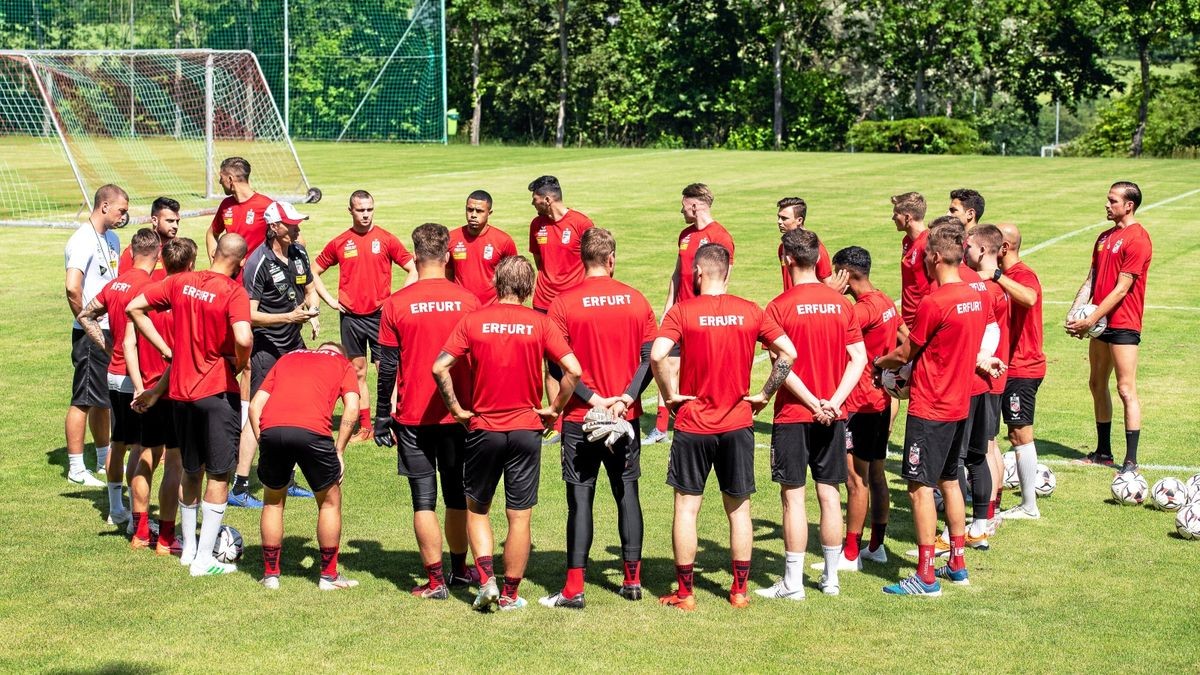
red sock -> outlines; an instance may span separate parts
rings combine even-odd
[[[159,542],[166,546],[170,546],[174,543],[175,537],[175,520],[160,520],[160,525]]]
[[[320,548],[321,560],[321,575],[328,578],[335,578],[338,574],[337,568],[339,547],[333,547],[331,548]]]
[[[281,554],[281,546],[270,546],[262,545],[264,568],[264,576],[278,576],[280,573],[279,563]]]
[[[480,556],[475,559],[475,565],[479,573],[480,580],[480,584],[485,583],[494,576],[493,564],[493,560],[492,556]]]
[[[1000,500],[999,495],[995,500],[991,501],[988,508],[987,517],[990,519],[995,517],[995,514],[999,506]]]
[[[568,568],[567,573],[566,582],[562,591],[562,595],[568,598],[572,598],[578,595],[584,591],[585,584],[584,575],[584,568],[579,567],[577,568]]]
[[[522,577],[513,577],[505,576],[503,586],[502,595],[509,598],[516,599],[518,596],[518,587],[522,580]]]
[[[965,545],[965,535],[951,535],[951,553],[949,563],[950,570],[958,570],[965,567],[964,553]]]
[[[132,516],[134,520],[135,530],[135,537],[142,540],[149,540],[150,534],[148,516],[148,512],[134,512]]]
[[[361,428],[373,428],[370,411],[365,407],[359,410],[359,423]]]
[[[444,585],[444,573],[441,561],[435,563],[424,565],[425,570],[428,578],[428,584],[429,588],[434,589],[438,588]]]
[[[677,580],[678,586],[676,593],[677,597],[682,598],[693,595],[694,567],[691,563],[687,565],[676,565]]]
[[[730,590],[731,594],[747,594],[747,589],[748,577],[750,572],[751,560],[734,560],[732,563],[733,581]]]
[[[846,559],[852,561],[858,559],[861,543],[861,532],[847,532],[843,548],[843,554]]]
[[[658,406],[655,429],[664,433],[667,431],[669,422],[669,410],[664,406]]]
[[[883,544],[887,523],[885,522],[883,523],[872,523],[871,528],[871,534],[869,546],[869,550],[874,551],[878,549]]]
[[[624,585],[640,585],[641,559],[637,560],[627,560],[623,562],[624,572]]]
[[[934,570],[935,549],[934,545],[918,545],[918,550],[919,558],[917,572],[918,577],[926,584],[931,584],[935,581]]]

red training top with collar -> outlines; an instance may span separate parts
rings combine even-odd
[[[905,324],[911,329],[915,318],[916,309],[920,301],[930,290],[931,279],[925,266],[925,252],[929,233],[926,229],[915,238],[906,234],[902,242],[901,259],[901,315]]]
[[[897,334],[901,320],[892,299],[883,292],[877,289],[859,297],[854,305],[854,311],[861,327],[869,365],[875,358],[888,354],[896,348]],[[877,413],[889,408],[890,398],[883,389],[875,386],[872,369],[868,364],[855,388],[847,399],[845,409],[851,413]]]
[[[658,329],[653,310],[643,294],[632,287],[607,276],[585,278],[582,283],[560,295],[551,305],[547,317],[566,338],[581,365],[584,384],[601,397],[619,396],[624,393],[641,361],[641,345],[654,340]],[[581,423],[592,406],[573,395],[564,412],[564,420]],[[625,419],[634,420],[641,416],[641,402],[636,399],[625,415]]]
[[[679,232],[678,241],[680,279],[675,291],[674,302],[679,302],[696,297],[693,281],[693,271],[695,255],[699,248],[707,243],[720,244],[729,252],[729,265],[734,264],[734,243],[731,235],[719,222],[713,221],[701,230],[695,225],[689,225]]]
[[[227,196],[220,204],[212,222],[212,232],[219,238],[225,231],[241,235],[247,241],[247,252],[252,252],[265,242],[267,226],[264,216],[266,209],[274,202],[271,198],[255,192],[246,202],[238,202],[236,195]]]
[[[151,282],[149,274],[137,268],[130,268],[102,288],[95,298],[104,306],[109,316],[109,325],[113,341],[113,350],[108,369],[109,373],[119,376],[125,376],[127,372],[124,354],[124,339],[129,321],[125,313],[126,306],[141,293],[143,288]]]
[[[336,237],[327,244],[316,259],[316,264],[325,269],[339,264],[338,302],[349,313],[357,315],[370,315],[377,311],[391,293],[393,274],[393,263],[402,267],[412,261],[413,257],[400,240],[385,229],[373,225],[366,233],[359,234],[352,227]]]
[[[818,399],[829,399],[833,397],[849,362],[847,346],[863,342],[863,336],[851,303],[841,294],[819,282],[797,285],[777,297],[768,304],[765,315],[783,329],[794,345],[802,345],[791,369]],[[813,413],[785,386],[780,388],[774,402],[774,423],[813,423]],[[844,408],[838,419],[845,419],[847,414]]]
[[[144,291],[149,307],[160,311],[170,309],[173,321],[172,332],[176,339],[169,386],[171,400],[188,402],[223,393],[237,393],[239,389],[233,365],[236,356],[232,325],[239,322],[250,323],[249,299],[242,285],[225,275],[207,270],[172,275],[162,282],[148,286]]]
[[[675,429],[688,433],[715,434],[749,427],[754,423],[751,405],[742,398],[748,395],[756,341],[769,345],[784,334],[784,330],[754,303],[733,295],[701,295],[672,306],[664,317],[658,336],[670,339],[679,345],[681,351],[679,393],[698,397],[681,405],[676,412]]]
[[[480,306],[474,294],[447,279],[423,279],[394,293],[383,304],[378,338],[380,345],[399,348],[399,361],[397,409],[392,417],[399,423],[410,426],[456,423],[446,408],[430,370],[445,343],[462,318]],[[451,371],[456,393],[464,408],[469,408],[472,399],[469,364],[460,362]]]
[[[816,267],[816,275],[818,279],[823,281],[833,274],[831,259],[823,243],[818,241],[819,249]],[[787,264],[784,249],[782,243],[779,243],[777,254],[780,262],[782,272],[783,286],[784,291],[790,290],[794,285],[791,278]]]
[[[1141,331],[1145,301],[1146,279],[1152,256],[1152,243],[1149,235],[1140,223],[1134,223],[1124,228],[1115,226],[1100,234],[1093,249],[1092,266],[1094,274],[1091,303],[1099,305],[1116,286],[1121,273],[1134,275],[1134,281],[1127,294],[1108,314],[1108,328]]]
[[[449,268],[452,273],[453,281],[475,294],[481,304],[487,304],[495,301],[494,272],[502,259],[519,254],[514,241],[508,234],[494,226],[490,225],[477,236],[472,236],[465,226],[450,231],[449,249],[450,255]]]
[[[529,234],[529,251],[539,256],[540,261],[532,304],[534,308],[546,310],[557,295],[581,282],[584,277],[584,269],[580,255],[582,233],[594,226],[588,217],[576,210],[568,210],[560,220],[556,221],[540,215],[531,220]]]
[[[573,350],[545,315],[524,306],[504,303],[493,303],[468,314],[460,320],[442,350],[457,358],[468,357],[471,379],[471,410],[477,415],[470,420],[470,430],[505,431],[542,429],[541,419],[534,410],[542,406],[543,388],[542,364],[545,357],[558,362]]]
[[[1046,371],[1046,359],[1043,349],[1043,308],[1042,289],[1039,279],[1032,269],[1023,262],[1019,262],[1004,272],[1011,280],[1035,291],[1036,299],[1032,307],[1026,307],[1010,302],[1009,323],[1009,338],[1010,358],[1008,376],[1014,378],[1044,378]]]
[[[986,323],[985,304],[979,293],[964,282],[955,282],[940,287],[930,292],[919,304],[913,327],[908,338],[917,356],[911,379],[909,414],[930,421],[949,422],[963,420],[969,413],[971,390],[975,380],[976,359]]]
[[[166,278],[167,274],[161,256],[161,245],[160,248],[160,254],[150,275],[150,281],[160,281]],[[129,270],[133,268],[132,246],[127,246],[121,254],[118,265],[118,270]]]
[[[279,427],[301,428],[325,436],[332,435],[332,416],[337,400],[349,392],[358,393],[357,375],[350,361],[340,354],[331,351],[302,349],[287,353],[278,360],[268,373],[259,390],[270,394],[261,414],[260,425],[261,430]]]

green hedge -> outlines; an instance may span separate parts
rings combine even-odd
[[[923,117],[884,121],[863,121],[854,125],[847,134],[847,144],[857,151],[874,152],[930,154],[970,154],[988,151],[987,144],[981,141],[977,130],[965,121],[944,117]]]

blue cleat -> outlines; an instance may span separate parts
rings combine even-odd
[[[314,498],[313,492],[299,486],[294,482],[288,486],[287,497],[304,498]]]
[[[227,498],[227,505],[236,507],[261,509],[264,506],[262,501],[254,497],[248,492],[237,494],[230,492]]]
[[[952,570],[948,564],[935,569],[935,577],[941,579],[945,579],[954,584],[959,585],[969,585],[970,583],[967,568],[964,567],[958,570]]]
[[[935,580],[932,584],[926,584],[915,574],[895,584],[883,587],[883,593],[891,595],[905,595],[914,596],[937,597],[941,595],[941,587],[939,582]]]

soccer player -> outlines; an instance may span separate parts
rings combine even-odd
[[[468,428],[464,461],[464,489],[467,499],[467,533],[480,584],[473,606],[480,611],[521,609],[528,603],[517,594],[531,549],[530,522],[532,508],[537,502],[541,460],[540,430],[551,428],[573,393],[582,371],[567,342],[546,316],[522,306],[534,288],[534,269],[523,255],[503,259],[496,271],[497,302],[470,313],[460,320],[431,367],[444,403],[454,419]],[[504,549],[505,573],[502,593],[498,588],[493,569],[493,533],[488,513],[501,476],[504,482],[508,534]],[[542,358],[555,360],[564,372],[559,392],[548,406],[542,406]],[[470,371],[470,410],[461,405],[452,375],[455,364],[465,357]]]
[[[241,281],[249,297],[254,339],[254,347],[250,362],[250,392],[251,398],[278,359],[288,352],[305,347],[300,325],[311,322],[313,340],[319,335],[319,302],[307,251],[298,241],[300,223],[309,218],[285,202],[272,202],[264,216],[269,228],[267,240],[248,256]],[[261,508],[262,502],[249,494],[249,474],[257,445],[253,431],[248,424],[241,429],[238,461],[233,485],[228,497],[229,506]],[[312,492],[293,485],[288,488],[290,497],[312,497]]]
[[[562,201],[562,190],[557,177],[544,175],[531,182],[528,187],[532,195],[531,202],[538,215],[530,223],[529,248],[538,272],[532,303],[533,309],[545,314],[554,298],[560,293],[580,283],[585,275],[580,256],[580,243],[583,232],[594,226],[591,220],[580,212],[567,208]],[[558,398],[558,383],[563,374],[556,363],[549,361],[546,365],[545,391],[549,401]],[[555,431],[547,429],[545,438],[549,443],[555,439]],[[557,420],[555,430],[561,427],[561,420]]]
[[[785,235],[792,230],[805,228],[807,205],[805,199],[798,197],[786,197],[777,201],[777,225],[781,235]],[[818,279],[825,283],[832,278],[834,272],[829,255],[823,243],[820,243],[816,272]],[[778,256],[782,273],[784,291],[789,290],[793,284],[786,260],[784,247],[781,241],[778,250]]]
[[[450,586],[468,586],[474,581],[467,565],[466,499],[463,486],[463,465],[466,431],[448,412],[428,371],[460,319],[480,306],[474,293],[446,279],[449,233],[442,225],[427,222],[412,232],[418,280],[387,298],[383,304],[378,337],[380,358],[374,436],[376,444],[389,447],[397,444],[397,472],[407,478],[413,506],[413,525],[427,581],[412,589],[412,595],[426,599],[448,599]],[[445,537],[450,550],[451,566],[448,574],[443,570],[442,539],[436,512],[439,471],[445,512]],[[467,391],[468,366],[464,362],[452,372],[458,391]],[[391,400],[396,387],[399,368],[401,385],[396,397],[399,407],[393,414]]]
[[[715,198],[708,186],[701,183],[694,183],[685,187],[682,192],[680,211],[686,224],[678,237],[678,255],[676,265],[669,282],[664,317],[674,304],[700,295],[691,278],[696,253],[704,245],[710,243],[718,244],[724,247],[728,253],[730,268],[734,261],[734,243],[731,235],[710,213]],[[657,443],[666,441],[670,416],[665,400],[660,392],[655,427],[644,439],[642,443]],[[675,347],[667,359],[668,373],[677,388],[679,375],[679,346]]]
[[[857,385],[867,362],[862,333],[851,303],[841,293],[823,284],[815,275],[819,255],[819,240],[815,233],[797,228],[782,237],[793,285],[769,303],[765,315],[784,330],[792,343],[806,347],[796,358],[784,389],[775,400],[771,447],[772,480],[780,484],[785,552],[785,576],[772,586],[756,593],[768,598],[804,599],[803,568],[808,532],[805,503],[807,473],[811,470],[820,509],[820,538],[824,559],[820,587],[826,595],[840,595],[839,570],[854,571],[861,569],[861,560],[843,561],[840,484],[847,481],[846,433],[844,404]]]
[[[294,470],[298,466],[315,493],[318,507],[317,540],[321,558],[319,590],[340,590],[356,587],[359,583],[338,572],[338,558],[341,535],[341,484],[344,472],[344,451],[352,435],[358,407],[358,384],[354,369],[338,343],[326,341],[315,350],[300,349],[283,355],[269,372],[252,399],[249,414],[250,425],[262,448],[258,469],[259,479],[263,485],[265,502],[260,521],[264,568],[263,587],[274,590],[280,587],[280,560],[283,541],[285,501]],[[331,436],[333,410],[339,398],[344,405],[337,442]]]
[[[909,336],[894,350],[874,360],[874,370],[895,369],[914,359],[908,417],[906,422],[902,476],[908,480],[919,554],[918,570],[910,577],[883,589],[886,594],[940,596],[939,577],[961,584],[969,583],[963,554],[965,546],[965,520],[964,503],[958,481],[959,454],[970,404],[970,392],[977,364],[999,369],[994,362],[979,363],[977,356],[987,319],[980,293],[963,282],[959,275],[965,235],[961,225],[947,224],[929,231],[924,253],[929,275],[939,286],[920,301]],[[937,514],[931,490],[936,483],[943,495],[952,548],[949,564],[934,571]]]
[[[254,252],[267,238],[266,210],[274,202],[271,198],[255,191],[250,184],[251,165],[245,158],[235,156],[224,159],[221,164],[218,177],[222,190],[227,196],[220,204],[206,233],[207,250],[210,262],[214,259],[217,241],[226,232],[237,233],[245,239],[249,251]]]
[[[950,191],[950,202],[948,210],[948,215],[958,218],[963,224],[967,231],[976,226],[984,215],[985,203],[983,196],[976,190],[965,188],[961,188]]]
[[[1043,349],[1042,288],[1036,273],[1020,259],[1021,236],[1017,225],[1001,224],[1003,243],[999,262],[1002,274],[993,276],[1010,297],[1009,334],[1010,363],[1001,402],[1001,413],[1008,430],[1008,439],[1015,451],[1017,473],[1021,488],[1021,504],[1001,512],[1002,520],[1039,519],[1040,513],[1033,487],[1037,463],[1037,454],[1033,429],[1037,392],[1046,372],[1046,359]]]
[[[886,564],[887,558],[883,543],[889,515],[890,499],[885,471],[885,462],[891,425],[890,400],[882,388],[874,384],[870,368],[865,368],[857,385],[845,404],[849,415],[846,425],[847,450],[849,454],[847,493],[847,530],[843,548],[843,558],[852,562],[861,558]],[[862,331],[864,343],[869,361],[888,353],[897,346],[897,333],[901,322],[894,301],[870,282],[871,258],[867,250],[853,245],[834,253],[832,264],[838,272],[845,271],[848,281],[847,291],[855,300],[854,311]],[[867,548],[861,548],[862,530],[870,504],[871,536]]]
[[[131,451],[132,459],[140,455],[141,415],[132,409],[134,390],[132,381],[127,374],[125,354],[127,330],[131,324],[124,311],[127,304],[141,293],[141,288],[148,284],[159,255],[159,239],[151,229],[144,228],[137,231],[131,241],[133,265],[103,287],[79,314],[77,320],[96,347],[111,353],[106,379],[112,420],[111,451],[107,468],[107,490],[109,502],[108,522],[115,524],[129,523],[130,533],[140,525],[135,519],[131,522],[130,510],[125,508],[123,497],[127,448]],[[111,331],[105,331],[98,322],[101,317],[107,318]]]
[[[413,257],[398,238],[374,223],[375,204],[371,194],[364,190],[355,190],[350,196],[348,210],[352,217],[352,226],[329,242],[317,257],[312,272],[318,277],[332,266],[340,265],[337,299],[324,292],[326,302],[339,312],[341,342],[354,367],[358,378],[360,403],[359,432],[352,440],[365,441],[372,439],[372,431],[367,380],[367,352],[369,347],[372,360],[378,361],[378,344],[380,309],[384,301],[391,293],[393,264],[400,266],[407,272],[406,286],[417,280]],[[321,294],[323,287],[313,286]]]
[[[591,409],[603,409],[615,418],[631,422],[634,430],[641,412],[640,396],[650,381],[649,354],[658,327],[650,304],[639,291],[612,278],[616,262],[616,241],[608,230],[593,227],[584,233],[581,244],[586,277],[581,284],[557,297],[548,314],[555,327],[566,337],[582,367],[583,377],[563,414],[562,472],[567,494],[567,580],[561,591],[539,600],[544,606],[582,609],[585,605],[585,571],[594,530],[593,505],[600,466],[605,468],[617,509],[617,528],[621,543],[624,578],[618,594],[631,601],[642,598],[641,561],[643,523],[638,484],[640,476],[640,434],[624,435],[610,445],[605,438],[591,441],[583,426]]]
[[[476,295],[480,303],[487,304],[495,301],[494,272],[502,259],[517,254],[515,242],[508,234],[488,222],[492,213],[492,197],[487,191],[476,190],[467,197],[465,209],[466,224],[450,232],[450,260],[447,276]]]
[[[71,402],[66,415],[65,432],[69,465],[67,477],[70,482],[88,487],[106,487],[85,467],[83,455],[86,430],[90,427],[97,455],[96,471],[106,468],[110,439],[110,422],[106,372],[110,357],[105,349],[98,348],[75,319],[103,288],[118,276],[120,242],[114,230],[125,225],[128,209],[128,195],[123,189],[108,183],[96,191],[88,223],[81,226],[69,239],[64,250],[66,296],[74,324],[72,332],[72,362],[74,370]],[[99,322],[107,343],[109,326],[107,317],[100,317]]]
[[[180,206],[178,201],[168,197],[157,197],[152,204],[150,220],[153,230],[158,237],[160,248],[177,236],[180,220]],[[133,267],[132,247],[127,245],[120,258],[119,269],[125,270]],[[151,281],[159,281],[165,278],[167,274],[161,257],[155,264],[151,277]]]
[[[678,588],[659,602],[689,612],[696,607],[693,585],[697,540],[696,522],[709,472],[715,470],[729,524],[733,577],[729,600],[735,608],[748,606],[747,589],[753,540],[753,527],[750,514],[750,495],[755,491],[753,415],[762,409],[786,379],[797,352],[782,328],[754,303],[726,293],[731,253],[721,244],[706,244],[695,250],[687,280],[699,289],[697,296],[673,305],[665,316],[651,351],[654,376],[668,406],[675,411],[676,431],[671,445],[666,483],[674,488],[673,548]],[[760,393],[748,395],[755,345],[759,340],[778,353],[772,370]],[[668,358],[677,343],[681,352],[678,390],[672,378]]]
[[[931,279],[925,265],[925,250],[928,237],[928,229],[924,222],[927,209],[926,199],[920,194],[913,191],[891,197],[893,208],[892,219],[897,231],[904,232],[901,250],[901,315],[905,326],[901,330],[902,335],[913,325],[917,306],[922,298],[929,292]]]
[[[179,438],[184,477],[182,483],[182,564],[189,566],[192,577],[236,572],[236,566],[216,561],[212,554],[225,512],[229,477],[237,462],[240,406],[236,376],[248,364],[253,343],[248,295],[239,283],[233,280],[246,255],[246,241],[237,233],[221,237],[210,270],[182,273],[150,286],[127,306],[127,312],[141,334],[170,362],[169,396],[175,403],[175,425]],[[174,352],[163,339],[148,316],[148,311],[172,309],[172,336],[189,336]],[[204,511],[201,537],[196,542],[197,509]],[[201,502],[202,473],[207,473],[207,482]]]
[[[1140,343],[1147,276],[1152,256],[1152,244],[1149,234],[1137,220],[1136,211],[1142,200],[1142,193],[1135,183],[1120,180],[1112,185],[1107,196],[1106,213],[1113,226],[1099,235],[1093,250],[1091,268],[1072,305],[1066,326],[1067,333],[1082,340],[1102,317],[1108,317],[1107,329],[1089,343],[1090,385],[1093,400],[1098,440],[1096,449],[1081,461],[1086,464],[1112,465],[1111,434],[1112,404],[1109,383],[1111,374],[1116,371],[1117,391],[1123,405],[1126,451],[1121,471],[1136,471],[1141,422],[1140,404],[1136,384],[1138,349]],[[1070,321],[1071,313],[1085,304],[1095,304],[1098,308],[1088,317]]]

